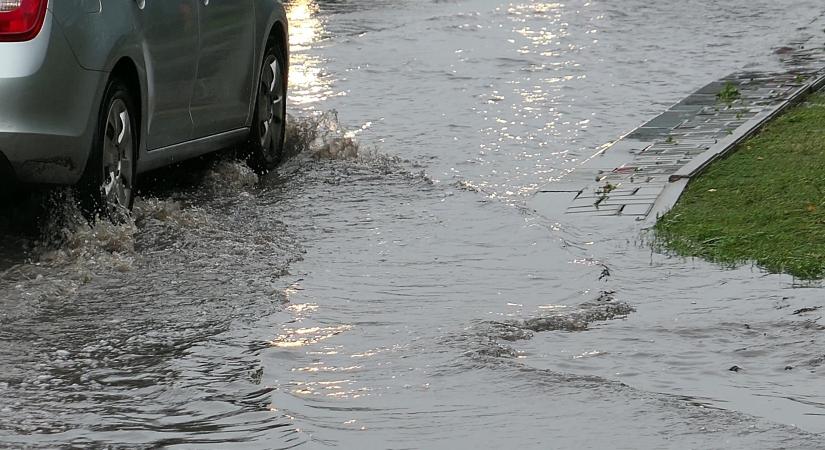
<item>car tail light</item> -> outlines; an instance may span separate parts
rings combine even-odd
[[[0,0],[0,42],[17,42],[31,40],[39,33],[42,27],[46,12],[47,0]]]

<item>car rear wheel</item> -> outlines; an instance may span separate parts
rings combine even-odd
[[[286,77],[285,56],[279,46],[273,40],[268,46],[263,59],[257,91],[252,127],[248,145],[247,162],[255,170],[260,173],[265,173],[275,168],[282,158],[284,140],[285,136],[286,110]]]
[[[79,185],[82,207],[91,220],[102,218],[118,223],[126,220],[133,205],[134,199],[136,171],[135,159],[138,142],[134,101],[126,85],[117,79],[113,79],[108,84],[106,89],[91,153],[83,176]]]

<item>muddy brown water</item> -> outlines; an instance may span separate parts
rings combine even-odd
[[[796,312],[822,304],[822,289],[749,267],[726,269],[701,261],[672,258],[652,250],[635,224],[539,215],[523,206],[538,187],[562,177],[601,145],[631,129],[704,84],[737,69],[782,70],[775,50],[802,35],[823,32],[820,1],[796,1],[568,2],[295,0],[289,4],[292,41],[290,157],[277,171],[259,179],[244,166],[223,154],[147,176],[132,224],[87,228],[61,192],[4,202],[0,248],[0,447],[360,448],[824,448],[825,410],[823,323],[817,310]]]

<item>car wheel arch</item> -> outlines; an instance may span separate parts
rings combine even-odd
[[[264,49],[272,41],[276,39],[281,48],[282,52],[286,59],[286,66],[284,69],[285,82],[288,80],[289,66],[289,50],[288,46],[289,38],[286,26],[281,21],[275,21],[273,25],[271,26]]]
[[[140,60],[128,55],[124,55],[117,58],[112,58],[113,63],[110,66],[109,75],[105,80],[103,86],[107,85],[109,81],[116,78],[124,82],[130,93],[134,97],[135,107],[139,110],[135,112],[136,131],[135,136],[138,141],[138,149],[135,156],[135,163],[139,163],[143,154],[146,150],[145,143],[145,135],[147,130],[149,105],[148,104],[149,98],[147,74],[140,64]]]
[[[256,64],[260,64],[268,47],[273,40],[279,44],[287,61],[284,70],[284,81],[288,86],[289,63],[289,50],[288,41],[289,43],[288,30],[286,24],[277,19],[273,19],[271,24],[267,28],[267,33],[262,35],[264,37],[258,46],[256,58]],[[257,89],[252,89],[249,101],[249,109],[247,125],[251,126],[256,97],[257,99]],[[253,86],[257,86],[260,81],[260,67],[254,73]]]
[[[137,66],[131,58],[122,56],[114,66],[110,74],[110,79],[117,78],[125,84],[134,97],[136,105],[138,109],[136,116],[136,122],[138,129],[138,137],[142,136],[144,117],[144,97],[141,80]]]

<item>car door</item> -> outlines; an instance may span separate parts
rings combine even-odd
[[[198,0],[200,40],[198,66],[191,105],[191,110],[196,138],[241,128],[245,126],[250,109],[254,69],[257,65],[254,60],[255,50],[255,26],[253,0]]]
[[[138,15],[144,35],[148,91],[147,104],[147,149],[152,150],[183,142],[192,138],[193,125],[189,110],[196,70],[198,45],[197,0],[135,0],[144,7]]]

